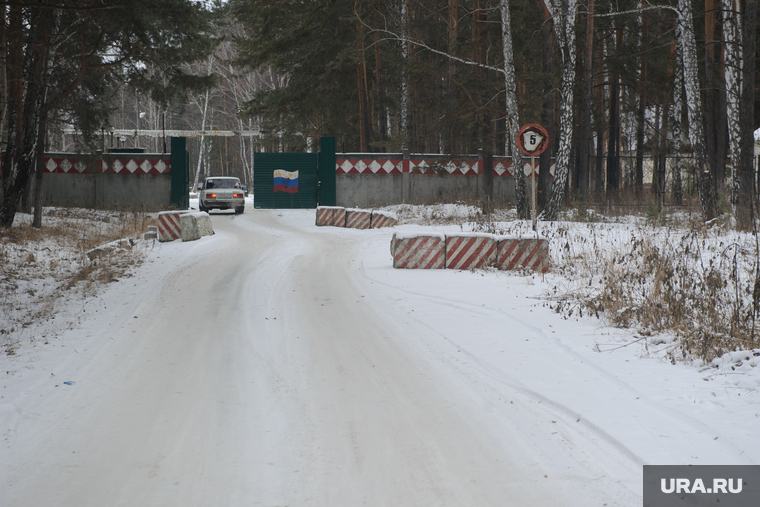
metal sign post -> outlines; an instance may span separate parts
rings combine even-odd
[[[537,216],[536,205],[537,207],[537,191],[535,179],[536,172],[535,157],[541,154],[548,146],[549,137],[547,132],[541,125],[535,124],[527,124],[520,129],[517,138],[517,144],[521,151],[526,155],[531,157],[531,181],[532,185],[531,207],[532,227],[534,231],[536,230]]]

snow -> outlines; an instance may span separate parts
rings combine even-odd
[[[437,238],[441,240],[445,240],[445,233],[427,231],[425,228],[417,227],[398,227],[394,235],[397,240],[413,239],[419,237],[426,237]]]
[[[476,446],[480,455],[522,464],[509,470],[534,488],[559,497],[565,505],[640,505],[642,464],[760,464],[760,348],[731,351],[707,363],[674,355],[675,335],[610,327],[604,318],[558,309],[553,295],[587,290],[602,264],[616,254],[619,262],[642,262],[631,251],[614,251],[641,236],[641,220],[590,224],[567,222],[541,225],[540,235],[549,239],[553,268],[547,275],[524,272],[393,269],[388,247],[391,237],[480,233],[535,237],[529,223],[508,221],[484,224],[475,220],[477,208],[450,205],[429,207],[393,207],[402,224],[390,229],[366,230],[314,227],[314,210],[247,210],[246,215],[211,214],[217,234],[192,243],[141,243],[145,263],[96,294],[86,292],[58,306],[45,325],[47,339],[25,340],[12,356],[0,355],[0,496],[17,506],[58,486],[62,505],[75,505],[75,491],[90,499],[145,497],[142,505],[158,505],[179,497],[192,504],[224,487],[230,506],[258,501],[273,504],[330,505],[382,504],[397,486],[400,492],[414,491],[416,504],[467,504],[465,498],[481,498],[479,505],[495,504],[489,486],[505,479],[471,464],[466,445]],[[237,339],[209,328],[205,337],[250,364],[248,368],[178,347],[197,346],[204,315],[182,313],[217,279],[205,272],[220,265],[226,251],[230,259],[229,296],[207,292],[205,306],[227,317]],[[79,427],[92,431],[92,456],[104,445],[121,477],[105,476],[101,490],[87,492],[68,476],[85,467],[78,454],[88,438]],[[716,229],[701,239],[700,259],[708,263],[742,235]],[[390,426],[400,426],[394,437],[416,451],[397,452],[392,440],[377,442],[367,435],[385,436]],[[308,342],[315,324],[328,309],[336,318],[324,320],[330,331]],[[190,356],[195,369],[174,377],[171,364]],[[142,413],[169,421],[140,434]],[[453,412],[433,401],[438,395],[455,407],[457,435],[445,423]],[[209,457],[205,467],[186,447],[197,440]],[[448,446],[462,458],[459,468],[443,469]],[[396,468],[414,477],[413,484],[387,483]],[[123,447],[107,433],[109,423],[129,434]],[[155,447],[164,457],[151,465],[140,460]],[[215,434],[216,426],[231,423],[229,432],[239,443]],[[256,423],[241,429],[223,417],[249,418]],[[109,409],[103,421],[91,422],[101,405]],[[162,404],[175,398],[184,402],[165,413]],[[307,426],[314,409],[325,426]],[[387,377],[367,376],[377,372],[374,365],[387,365]],[[246,311],[228,307],[242,294]],[[266,345],[249,340],[271,335],[277,339]],[[266,455],[269,465],[251,456],[251,448]],[[470,484],[466,474],[478,472],[480,485]],[[15,305],[31,305],[29,298],[19,293]],[[213,374],[235,375],[227,386]],[[91,474],[108,463],[89,463]],[[123,396],[125,406],[112,405],[116,395]],[[673,238],[667,230],[659,235],[665,243]],[[68,471],[59,481],[52,479],[60,469]],[[171,308],[171,322],[160,313]],[[193,412],[196,403],[210,412]],[[346,275],[330,270],[342,265]],[[184,426],[198,419],[204,426]],[[318,348],[330,338],[330,349]],[[342,293],[327,290],[333,283]]]

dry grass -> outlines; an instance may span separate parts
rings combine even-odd
[[[114,248],[91,262],[86,254],[91,249],[121,238],[137,238],[156,220],[149,214],[138,212],[108,212],[79,209],[50,208],[45,210],[42,227],[38,229],[31,227],[31,217],[19,214],[13,227],[0,231],[0,348],[7,354],[14,354],[22,340],[48,340],[50,332],[43,326],[62,308],[62,301],[77,298],[85,299],[93,297],[107,284],[129,275],[130,269],[142,261],[142,250],[138,248]]]
[[[734,350],[747,350],[760,346],[760,328],[757,323],[760,288],[757,273],[757,253],[753,236],[732,231],[728,223],[714,223],[710,228],[692,220],[691,216],[677,215],[642,222],[627,229],[601,224],[583,226],[574,233],[570,227],[546,228],[543,232],[560,247],[554,249],[553,259],[558,270],[577,282],[567,286],[554,288],[551,295],[553,308],[568,317],[574,315],[596,315],[614,326],[637,329],[641,335],[667,334],[675,337],[667,353],[674,359],[699,358],[706,362]]]

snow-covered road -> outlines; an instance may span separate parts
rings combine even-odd
[[[592,351],[595,342],[621,339],[589,321],[566,321],[535,300],[544,286],[540,276],[521,277],[503,273],[392,270],[388,248],[391,230],[364,231],[314,227],[314,211],[249,211],[244,215],[212,215],[216,235],[193,243],[162,244],[136,276],[110,288],[80,329],[71,330],[61,346],[7,375],[0,403],[3,439],[0,451],[0,504],[11,506],[197,505],[336,506],[640,505],[642,464],[750,464],[759,462],[757,404],[720,395],[692,368],[639,358],[627,347],[615,356]]]

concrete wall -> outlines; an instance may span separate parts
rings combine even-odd
[[[168,209],[171,198],[171,175],[139,174],[82,174],[48,173],[43,175],[43,201],[45,206],[80,207],[97,209],[122,210],[160,211]]]
[[[336,174],[337,205],[347,207],[371,208],[403,203],[414,204],[451,203],[458,202],[475,203],[485,196],[482,175],[461,175],[443,174],[439,175],[407,174],[368,174]],[[493,201],[496,206],[504,206],[514,203],[515,195],[514,177],[509,176],[493,176]]]
[[[81,159],[84,164],[78,164],[79,160],[75,154],[62,154],[50,153],[45,155],[45,172],[43,176],[43,202],[45,206],[80,207],[97,209],[120,210],[160,211],[168,209],[171,201],[170,154],[109,154]]]
[[[403,191],[402,180],[403,174],[368,174],[336,174],[336,191],[337,205],[350,208],[354,207],[361,208],[372,208],[401,203]]]

